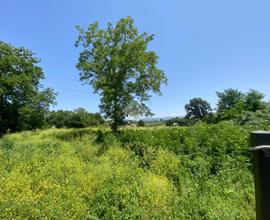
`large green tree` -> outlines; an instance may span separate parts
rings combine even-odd
[[[229,120],[239,116],[244,110],[244,102],[245,94],[240,91],[236,89],[228,88],[230,89],[226,89],[222,92],[216,92],[216,93],[218,97],[217,112],[219,120]]]
[[[264,94],[256,90],[252,89],[250,89],[246,94],[244,99],[245,109],[246,111],[250,111],[255,112],[258,110],[262,110],[267,108],[268,107],[265,101],[263,101],[263,100],[265,96]]]
[[[200,98],[194,98],[190,100],[188,104],[185,105],[186,115],[185,117],[189,119],[200,120],[201,120],[205,118],[210,114],[211,110],[211,106],[207,101]]]
[[[247,93],[243,93],[236,89],[229,88],[231,89],[227,89],[222,92],[217,92],[218,100],[217,110],[218,116],[220,120],[226,120],[235,119],[240,117],[242,113],[247,112],[255,112],[259,110],[263,110],[268,108],[268,107],[267,103],[263,100],[264,98],[264,94],[256,90],[252,89],[250,89]],[[246,114],[244,115],[248,115],[250,114]]]
[[[106,29],[99,28],[98,21],[92,24],[85,30],[79,26],[76,26],[80,33],[75,46],[81,45],[82,49],[77,66],[80,72],[80,77],[81,81],[91,84],[95,92],[101,96],[100,107],[101,113],[107,118],[112,119],[112,128],[115,132],[123,122],[125,118],[135,113],[147,115],[151,113],[145,102],[150,99],[152,93],[161,94],[160,89],[161,84],[167,82],[164,72],[157,67],[158,57],[154,51],[148,50],[148,43],[153,40],[153,35],[149,35],[145,33],[140,34],[135,26],[132,17],[126,17],[118,21],[115,26],[109,22]]]
[[[217,108],[218,106],[218,112],[221,112],[225,110],[229,110],[235,107],[237,104],[245,102],[244,101],[245,94],[240,91],[236,89],[228,88],[230,89],[226,89],[222,92],[216,92],[216,93],[218,97],[218,103]]]
[[[44,124],[46,115],[50,104],[54,103],[55,95],[52,90],[48,88],[43,88],[43,90],[39,80],[44,79],[44,74],[41,67],[38,67],[39,59],[35,58],[32,52],[24,48],[16,48],[0,40],[0,134],[4,134],[7,130],[16,131],[26,129],[32,129],[40,127]]]

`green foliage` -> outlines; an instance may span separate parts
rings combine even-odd
[[[245,111],[238,117],[234,119],[235,123],[238,124],[248,126],[254,129],[254,130],[263,129],[268,129],[270,124],[270,108],[268,107],[267,109],[259,110],[258,110],[255,112],[249,111]]]
[[[255,219],[253,178],[250,162],[251,158],[248,149],[248,130],[226,122],[213,125],[198,123],[194,126],[169,128],[164,127],[125,129],[121,129],[116,135],[107,129],[88,128],[84,129],[52,129],[43,131],[25,132],[6,135],[0,139],[0,219],[153,219]]]
[[[166,126],[177,126],[175,125],[184,126],[190,126],[196,123],[197,122],[193,119],[185,118],[171,118],[173,119],[166,120]]]
[[[99,113],[88,113],[85,109],[81,108],[79,108],[72,111],[67,111],[59,110],[50,112],[49,116],[47,118],[48,123],[50,126],[54,126],[58,128],[65,128],[63,127],[70,128],[84,128],[86,127],[99,125],[104,123],[104,119],[102,117]]]
[[[145,122],[143,120],[139,120],[137,124],[139,127],[144,127],[145,126]]]
[[[212,109],[211,110],[211,106],[207,101],[200,98],[194,98],[190,100],[188,104],[185,105],[186,115],[185,117],[189,119],[199,120],[203,120],[204,119],[208,117],[206,116],[209,116]]]
[[[100,108],[105,117],[112,120],[112,128],[115,132],[121,124],[122,125],[125,118],[129,116],[140,115],[150,115],[150,109],[146,106],[146,102],[151,98],[151,92],[161,94],[160,89],[160,85],[167,82],[164,72],[157,68],[158,57],[154,51],[147,51],[148,43],[153,40],[153,35],[148,35],[147,33],[139,34],[137,29],[134,25],[134,21],[130,16],[119,20],[115,26],[109,22],[106,29],[100,29],[97,22],[90,24],[86,31],[78,25],[77,28],[80,34],[76,43],[76,46],[82,45],[83,50],[80,54],[77,66],[80,72],[81,81],[91,84],[95,92],[101,96],[101,101]]]
[[[60,128],[69,127],[69,124],[71,120],[72,114],[72,112],[70,111],[58,110],[56,111],[51,111],[48,116],[47,120],[49,125],[51,126],[55,126],[56,128]]]
[[[226,110],[229,110],[235,107],[237,104],[245,102],[244,101],[244,93],[241,92],[236,89],[229,88],[229,89],[224,90],[224,92],[218,92],[216,93],[218,97],[218,103],[217,108],[218,106],[218,112],[222,112]]]
[[[0,135],[8,131],[16,131],[39,128],[43,126],[45,121],[45,118],[49,110],[49,105],[54,103],[54,97],[55,95],[52,90],[48,88],[41,90],[40,80],[44,79],[44,74],[42,68],[38,66],[39,59],[35,58],[32,52],[24,48],[16,48],[0,40]]]
[[[246,113],[249,114],[253,114],[250,112],[255,112],[259,110],[264,110],[270,107],[269,106],[266,102],[263,101],[264,95],[264,94],[256,90],[249,90],[249,92],[245,93],[243,93],[237,90],[233,89],[228,89],[223,92],[217,92],[217,95],[219,99],[218,102],[218,112],[217,110],[219,120],[234,120],[239,121],[239,118],[245,118]]]
[[[266,108],[266,104],[263,100],[264,96],[264,94],[258,91],[254,90],[250,90],[250,91],[246,93],[244,102],[245,106],[245,110],[248,111],[256,112],[257,110],[261,110]]]

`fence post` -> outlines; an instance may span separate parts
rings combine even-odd
[[[253,155],[254,173],[255,190],[256,206],[256,220],[270,220],[270,132],[264,131],[254,131],[256,132],[251,132],[250,137],[251,150]]]

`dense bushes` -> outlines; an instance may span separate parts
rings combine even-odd
[[[0,219],[42,218],[65,219],[254,219],[254,200],[253,179],[250,166],[250,156],[248,150],[248,131],[229,123],[222,123],[215,125],[198,124],[191,127],[122,129],[119,134],[114,135],[108,130],[99,130],[94,128],[82,129],[53,129],[45,131],[27,132],[7,135],[0,140]]]
[[[173,119],[166,120],[166,126],[177,126],[175,125],[182,126],[190,126],[194,124],[195,124],[196,121],[192,119],[184,118],[179,118],[175,117],[177,118],[171,118]]]
[[[146,126],[145,125],[145,122],[143,120],[139,120],[137,123],[137,126],[142,127]]]
[[[50,113],[47,119],[48,123],[50,126],[54,126],[58,128],[84,128],[86,127],[99,125],[104,123],[104,120],[102,116],[98,113],[88,113],[85,109],[81,108],[79,108],[72,111],[65,111],[61,110],[55,111],[50,112]]]

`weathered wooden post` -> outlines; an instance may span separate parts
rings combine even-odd
[[[262,131],[254,131],[256,132],[251,132],[250,136],[251,150],[253,152],[254,174],[255,189],[256,207],[256,220],[270,220],[270,132]]]

